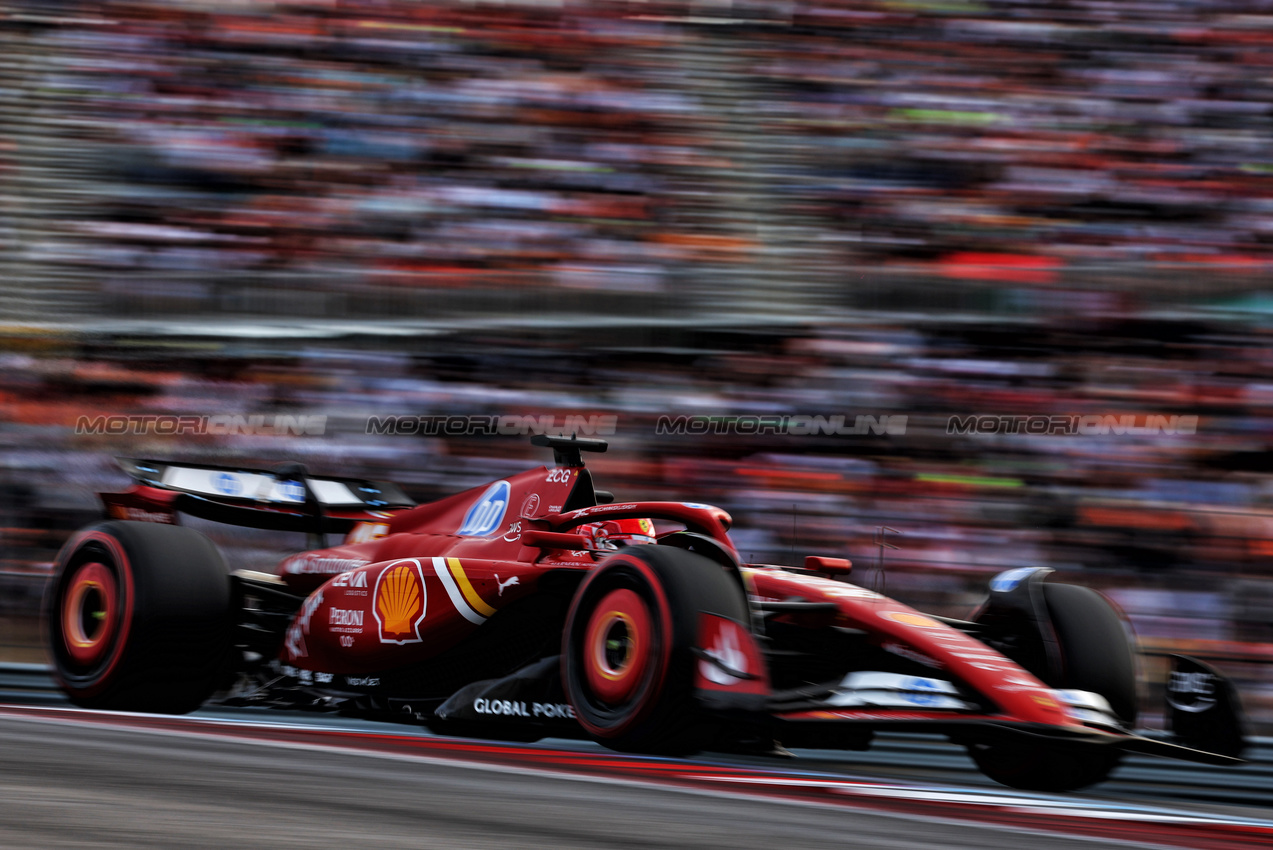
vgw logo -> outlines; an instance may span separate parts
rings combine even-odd
[[[507,481],[498,481],[489,487],[478,501],[473,504],[466,513],[458,534],[468,536],[485,536],[491,534],[501,525],[511,493],[511,488]]]

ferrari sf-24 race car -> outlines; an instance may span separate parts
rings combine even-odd
[[[586,737],[620,751],[670,754],[793,747],[865,749],[878,730],[940,732],[963,744],[983,773],[1004,784],[1027,789],[1068,791],[1101,781],[1129,750],[1223,765],[1240,761],[1243,740],[1237,696],[1228,681],[1202,663],[1179,657],[1167,693],[1175,740],[1137,735],[1137,663],[1128,628],[1117,610],[1094,590],[1049,580],[1047,568],[1014,569],[991,580],[986,601],[966,621],[932,616],[848,581],[849,561],[811,555],[802,568],[741,563],[724,509],[697,503],[621,501],[595,487],[581,452],[606,450],[605,441],[537,435],[531,442],[554,450],[555,463],[419,506],[392,483],[313,477],[298,463],[263,470],[121,459],[135,483],[127,492],[101,495],[110,519],[78,531],[60,553],[45,598],[45,629],[55,677],[74,704],[106,709],[185,713],[207,702],[319,709],[423,723],[439,733],[527,741],[547,737]],[[182,514],[244,527],[309,533],[313,549],[283,559],[275,574],[229,569],[209,538],[177,523]]]

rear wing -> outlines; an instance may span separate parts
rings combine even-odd
[[[303,465],[289,462],[268,470],[243,467],[117,458],[118,465],[136,482],[127,492],[99,494],[110,516],[115,518],[177,524],[179,513],[236,526],[320,534],[349,532],[357,523],[381,521],[415,504],[396,484],[359,479],[310,476]]]

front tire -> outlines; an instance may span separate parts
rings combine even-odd
[[[1135,653],[1122,619],[1103,596],[1090,588],[1058,583],[1043,583],[1044,596],[1061,651],[1063,670],[1061,678],[1053,687],[1092,691],[1105,697],[1120,720],[1129,728],[1134,726],[1138,713]]]
[[[1104,697],[1122,722],[1130,728],[1137,718],[1136,668],[1133,648],[1121,618],[1106,599],[1090,588],[1058,583],[1043,583],[1043,594],[1061,656],[1061,671],[1045,683],[1055,688],[1092,691]],[[986,776],[1009,787],[1038,791],[1072,791],[1104,781],[1121,762],[1123,752],[1111,746],[1091,745],[1080,747],[1013,741],[971,742],[967,751]]]
[[[746,601],[738,584],[719,564],[683,550],[655,545],[634,546],[607,559],[580,585],[568,616],[563,643],[563,683],[578,720],[593,739],[615,750],[682,755],[700,750],[711,741],[710,724],[694,703],[693,686],[696,661],[693,652],[701,612],[720,615],[745,626],[750,622]]]
[[[206,537],[190,529],[153,523],[112,521],[100,523],[78,532],[60,553],[44,599],[44,628],[55,678],[73,703],[88,708],[183,714],[198,707],[213,693],[226,667],[231,631],[229,578],[219,552]]]
[[[1047,792],[1067,792],[1081,789],[1104,781],[1121,761],[1122,752],[1107,746],[1086,744],[1081,748],[1051,744],[1024,743],[1019,741],[973,742],[967,748],[970,756],[984,775],[1002,785],[1023,790]]]

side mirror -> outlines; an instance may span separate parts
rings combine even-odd
[[[818,556],[806,556],[804,563],[805,569],[831,576],[846,576],[850,574],[852,569],[852,563],[849,559]]]

